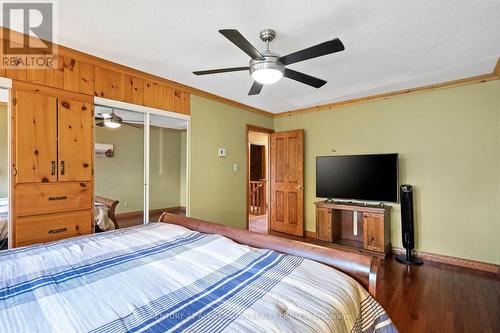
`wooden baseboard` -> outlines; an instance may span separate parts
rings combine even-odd
[[[414,251],[414,254],[423,260],[428,261],[447,264],[462,267],[469,268],[482,271],[491,272],[500,275],[500,265],[472,260],[444,255],[431,253],[420,251]],[[392,253],[396,255],[405,254],[407,250],[400,248],[396,248],[392,247]]]
[[[305,231],[304,233],[305,237],[310,238],[316,238],[316,232],[312,231]]]

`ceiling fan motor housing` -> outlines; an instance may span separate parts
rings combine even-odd
[[[279,60],[280,56],[278,54],[271,52],[269,48],[269,44],[276,36],[276,32],[272,29],[263,29],[260,33],[260,39],[267,43],[267,50],[261,53],[265,60],[254,59],[250,60],[249,65],[249,71],[251,75],[255,72],[259,70],[275,70],[280,72],[282,77],[285,71],[285,67]]]
[[[262,54],[265,60],[254,60],[252,59],[249,63],[249,69],[251,76],[256,70],[270,69],[280,71],[283,75],[285,71],[285,67],[279,60],[279,55],[271,52],[267,52]]]

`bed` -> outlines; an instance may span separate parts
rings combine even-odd
[[[95,196],[94,210],[95,226],[95,232],[99,232],[117,229],[119,229],[119,225],[118,225],[115,212],[116,208],[119,203],[118,200],[111,199],[100,196]]]
[[[375,300],[378,260],[365,255],[320,247],[234,229],[199,220],[164,214],[159,222],[6,251],[0,254],[0,321],[4,332],[204,332],[397,332],[384,310]],[[285,254],[294,251],[301,256]]]

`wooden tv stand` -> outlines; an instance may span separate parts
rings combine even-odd
[[[390,207],[386,206],[367,205],[352,203],[328,203],[323,201],[315,203],[316,207],[316,239],[328,242],[382,256],[386,255],[390,249],[390,226],[389,211]],[[356,225],[354,225],[354,217],[357,213]]]

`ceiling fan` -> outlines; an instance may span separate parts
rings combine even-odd
[[[117,115],[114,111],[114,109],[111,109],[111,112],[103,112],[97,113],[95,118],[96,122],[96,126],[112,128],[113,129],[121,127],[121,125],[127,125],[136,128],[142,128],[142,122],[134,123],[133,121],[123,120],[123,118]]]
[[[345,50],[343,43],[337,38],[331,40],[284,56],[280,56],[270,51],[270,42],[276,37],[276,32],[271,29],[265,29],[260,32],[260,39],[267,44],[265,52],[260,52],[245,39],[237,30],[231,29],[218,30],[224,36],[251,57],[249,66],[217,69],[192,72],[196,75],[203,75],[230,72],[248,70],[254,80],[248,95],[256,95],[261,92],[263,85],[275,83],[284,76],[288,78],[308,85],[317,88],[322,87],[327,81],[287,68],[286,66],[302,61]]]
[[[96,122],[96,125],[102,127],[107,126],[105,127],[112,128],[118,128],[122,125],[123,121],[123,119],[114,113],[114,109],[112,109],[110,114],[107,112],[97,113],[95,120],[100,122]]]

